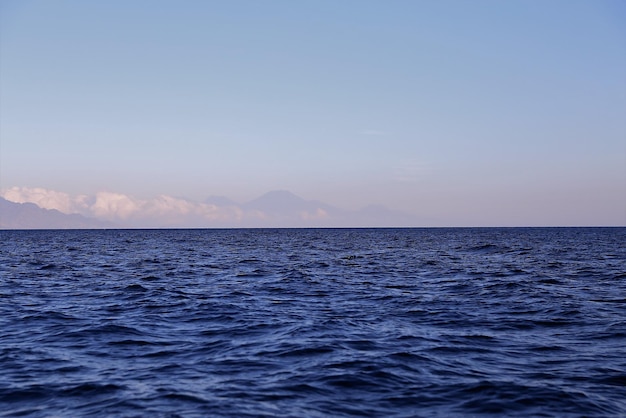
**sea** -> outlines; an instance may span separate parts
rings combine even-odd
[[[626,228],[383,228],[371,229],[0,230],[0,417],[515,417],[626,417]]]

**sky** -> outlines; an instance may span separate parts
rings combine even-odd
[[[13,201],[54,200],[56,195],[77,202],[106,196],[145,202],[165,196],[172,201],[202,203],[210,196],[225,196],[242,203],[272,190],[288,190],[306,199],[319,200],[351,211],[373,203],[416,216],[426,226],[499,226],[626,225],[626,3],[621,0],[441,0],[166,1],[148,0],[92,2],[63,0],[3,0],[0,4],[0,192]]]

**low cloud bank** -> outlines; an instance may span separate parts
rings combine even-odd
[[[65,214],[79,214],[87,217],[110,222],[120,227],[142,228],[181,227],[288,227],[341,226],[377,226],[378,222],[369,215],[366,219],[357,212],[348,212],[332,207],[321,202],[304,200],[288,192],[271,192],[247,204],[237,204],[232,202],[216,203],[204,203],[163,195],[148,199],[141,199],[121,193],[105,191],[99,192],[94,195],[71,195],[67,193],[41,188],[13,187],[0,191],[0,196],[15,203],[33,203],[44,209],[55,209]],[[385,224],[391,219],[387,212]]]
[[[215,205],[195,202],[165,195],[161,195],[151,199],[139,199],[125,194],[103,191],[92,196],[82,195],[72,196],[66,193],[40,188],[13,187],[0,192],[0,196],[10,201],[18,203],[33,203],[44,209],[56,209],[65,214],[77,214],[101,220],[109,221],[122,226],[133,227],[150,227],[187,226],[192,227],[209,226],[213,223],[218,223],[241,220],[243,215],[238,207],[219,207]]]
[[[10,201],[17,203],[33,203],[42,208],[47,209],[55,209],[66,214],[83,213],[88,205],[86,201],[88,196],[82,195],[72,197],[67,193],[39,188],[13,187],[0,192],[0,196]]]

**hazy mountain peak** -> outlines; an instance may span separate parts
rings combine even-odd
[[[286,202],[291,201],[295,201],[304,202],[305,200],[291,192],[286,190],[273,190],[275,191],[270,191],[253,200],[253,201],[271,201],[275,202],[282,201]]]
[[[304,199],[292,193],[288,190],[272,190],[255,199],[255,200],[266,199],[274,199],[279,200],[277,199],[288,200],[295,200],[304,201]]]
[[[277,190],[275,191],[271,191],[249,202],[244,205],[245,208],[251,210],[261,211],[267,214],[274,213],[282,216],[287,215],[293,215],[299,212],[311,209],[311,203],[286,190]]]
[[[44,209],[36,203],[15,203],[20,201],[24,202],[32,194],[27,190],[22,190],[21,200],[11,201],[4,198],[0,201],[0,229],[25,229],[29,228],[50,229],[82,228],[139,227],[159,228],[180,227],[337,227],[416,226],[419,222],[414,216],[377,205],[373,205],[356,211],[343,210],[316,200],[306,200],[287,190],[274,190],[244,204],[239,204],[224,196],[210,196],[202,203],[161,195],[152,199],[140,199],[119,193],[99,192],[93,197],[80,196],[74,197],[55,191],[47,191],[49,199],[42,201],[55,203],[66,210],[62,212],[51,207]],[[41,199],[41,189],[36,196]]]

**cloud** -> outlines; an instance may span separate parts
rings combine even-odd
[[[170,219],[172,222],[179,218],[192,219],[199,221],[203,220],[223,222],[224,221],[236,221],[241,220],[243,216],[243,212],[240,208],[233,206],[219,206],[214,204],[200,203],[165,195],[161,195],[151,200],[143,201],[140,209],[143,216],[151,217],[157,219]]]
[[[300,213],[300,215],[301,219],[306,221],[313,220],[322,220],[327,219],[330,217],[327,211],[319,207],[316,211],[312,212],[304,211]]]
[[[142,226],[152,226],[159,225],[174,226],[178,225],[205,226],[209,223],[238,222],[243,219],[244,213],[240,208],[232,206],[218,206],[213,204],[201,203],[191,201],[166,195],[160,195],[154,198],[144,200],[117,193],[99,192],[96,196],[95,202],[90,208],[93,215],[98,218],[113,221],[125,221]]]
[[[80,195],[73,197],[66,193],[40,188],[13,187],[0,192],[0,196],[10,201],[18,203],[33,203],[42,208],[49,209],[55,209],[67,214],[75,213],[79,213],[83,214],[86,210],[88,206],[86,195]]]
[[[120,228],[189,228],[234,227],[269,227],[364,226],[397,225],[393,221],[397,215],[381,208],[376,213],[359,211],[355,212],[345,211],[317,201],[307,201],[288,192],[271,192],[250,202],[239,205],[227,200],[217,204],[209,201],[202,203],[166,195],[143,199],[117,192],[101,191],[93,195],[72,195],[62,192],[40,188],[13,187],[5,190],[0,190],[0,196],[10,201],[21,203],[30,202],[47,209],[56,209],[67,214],[78,213],[84,216],[108,222]],[[404,222],[410,224],[415,222],[400,218]]]
[[[145,202],[135,199],[123,194],[108,192],[98,192],[95,197],[95,201],[89,208],[92,215],[96,217],[113,221],[119,219],[123,220],[127,219],[142,210]]]
[[[82,195],[73,196],[67,193],[41,188],[13,187],[0,192],[0,196],[10,201],[21,203],[31,202],[45,209],[55,209],[67,214],[76,213],[126,227],[194,227],[256,225],[271,222],[281,222],[281,215],[261,209],[241,207],[235,204],[218,205],[211,203],[201,203],[165,195],[161,195],[147,199],[140,199],[126,194],[108,191],[101,191],[92,196]],[[328,220],[330,216],[325,209],[320,208],[315,210],[306,210],[295,213],[296,219],[306,222]]]
[[[235,205],[219,206],[214,204],[193,202],[185,199],[162,195],[149,199],[139,199],[125,194],[106,191],[101,191],[92,196],[82,195],[72,196],[67,193],[41,188],[13,187],[0,192],[0,196],[10,201],[18,203],[33,203],[45,209],[55,209],[67,214],[78,213],[82,215],[112,222],[125,226],[147,227],[168,226],[205,226],[231,224],[237,224],[247,220],[262,220],[267,218],[266,214],[261,211],[246,211]]]

